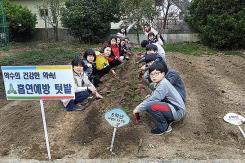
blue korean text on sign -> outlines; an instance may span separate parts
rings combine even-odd
[[[2,73],[4,81],[6,96],[8,100],[40,100],[40,99],[44,100],[71,99],[75,99],[75,94],[73,74],[72,65],[40,65],[38,66],[1,66]]]
[[[109,123],[111,126],[116,127],[121,127],[128,124],[130,120],[127,114],[123,110],[119,108],[114,108],[116,109],[112,109],[111,111],[106,112],[105,117],[105,118]]]

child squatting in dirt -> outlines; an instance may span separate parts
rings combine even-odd
[[[148,98],[147,98],[142,102],[134,109],[133,113],[136,114],[146,111],[148,112],[154,122],[156,127],[150,131],[153,134],[160,135],[171,131],[172,130],[171,123],[175,121],[178,121],[184,117],[186,112],[185,109],[185,104],[181,96],[171,83],[165,78],[165,74],[166,74],[168,69],[166,65],[167,64],[163,64],[160,62],[154,62],[149,68],[149,72],[151,81],[157,84],[155,89]]]

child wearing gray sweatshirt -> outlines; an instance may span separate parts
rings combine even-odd
[[[170,124],[174,121],[178,121],[184,117],[186,112],[184,101],[178,92],[170,82],[165,78],[165,74],[166,74],[168,69],[167,68],[166,64],[162,64],[158,62],[156,62],[151,65],[149,69],[150,79],[151,77],[152,82],[156,83],[156,87],[149,97],[142,102],[137,106],[136,107],[133,112],[134,114],[139,113],[146,111],[147,111],[152,118],[156,126],[156,128],[152,129],[151,132],[153,134],[160,135],[164,133],[171,132],[172,128]]]

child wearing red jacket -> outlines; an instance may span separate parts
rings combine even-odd
[[[120,54],[120,48],[117,43],[117,37],[114,37],[112,36],[109,41],[108,45],[111,49],[111,55],[108,57],[107,58],[111,67],[115,67],[121,64],[122,62],[123,64],[123,58]]]

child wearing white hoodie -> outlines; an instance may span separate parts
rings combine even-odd
[[[82,105],[81,105],[91,94],[98,98],[103,98],[97,91],[93,84],[89,81],[88,77],[84,71],[83,69],[84,67],[82,60],[78,57],[72,60],[73,73],[75,88],[75,99],[66,99],[62,100],[63,104],[65,107],[67,111],[82,110],[83,110]]]

